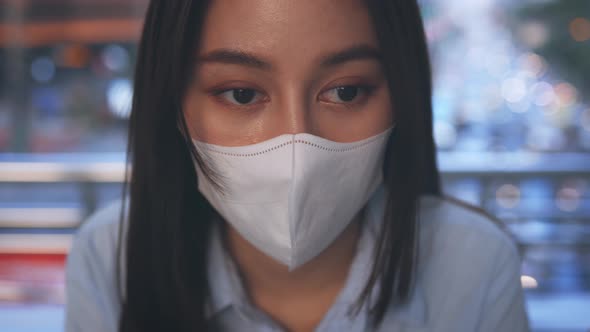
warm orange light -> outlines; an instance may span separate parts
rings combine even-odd
[[[22,46],[29,47],[34,47],[52,45],[58,43],[79,43],[83,44],[109,42],[128,42],[137,41],[141,32],[142,22],[141,18],[123,19],[112,18],[112,19],[80,20],[73,20],[57,22],[34,22],[21,25],[13,23],[0,23],[0,47]]]
[[[74,44],[66,46],[62,49],[59,55],[59,63],[61,66],[73,68],[81,68],[87,65],[90,60],[91,54],[90,50],[82,44]]]
[[[556,85],[554,89],[558,99],[559,106],[569,107],[576,103],[578,98],[578,90],[572,85],[566,82],[563,82]]]
[[[579,42],[582,42],[590,40],[590,20],[583,18],[576,18],[570,22],[569,30],[571,35],[573,39]]]

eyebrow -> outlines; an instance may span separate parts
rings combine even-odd
[[[218,63],[239,65],[267,71],[271,70],[274,68],[271,62],[259,56],[241,50],[221,48],[207,53],[198,57],[198,61],[204,63]],[[367,60],[376,60],[380,62],[382,59],[379,50],[366,44],[356,45],[335,53],[324,56],[319,60],[322,67],[333,67],[350,61]]]

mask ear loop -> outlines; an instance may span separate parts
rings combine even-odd
[[[199,167],[206,178],[213,187],[221,193],[224,191],[222,184],[221,177],[212,166],[212,162],[208,159],[206,154],[201,154],[197,149],[190,134],[190,131],[182,112],[178,112],[176,124],[178,130],[184,141],[194,163],[196,164],[195,167]],[[198,173],[195,168],[197,180],[197,186],[200,179],[198,177]]]

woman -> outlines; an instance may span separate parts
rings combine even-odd
[[[428,57],[421,17],[415,1],[381,0],[153,0],[148,10],[138,56],[130,131],[129,150],[133,168],[126,195],[129,204],[118,203],[94,215],[80,230],[67,261],[67,331],[528,331],[519,278],[519,258],[514,245],[487,216],[441,197],[432,132],[431,85]]]

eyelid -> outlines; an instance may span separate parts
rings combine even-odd
[[[228,82],[214,86],[214,87],[208,89],[207,92],[211,94],[218,92],[218,93],[222,93],[230,90],[245,89],[249,90],[253,90],[260,93],[263,93],[259,87],[254,85],[254,84],[242,81],[235,81],[231,82]]]
[[[230,81],[205,90],[205,92],[222,104],[228,107],[236,109],[247,109],[258,108],[270,99],[266,93],[255,85],[250,82],[242,81]],[[317,97],[318,101],[324,102],[329,104],[350,106],[361,103],[367,100],[378,87],[378,83],[369,83],[367,79],[363,79],[357,76],[342,78],[328,85],[329,87],[321,91]],[[354,87],[361,90],[359,97],[352,101],[348,102],[335,102],[321,97],[331,91],[343,87]],[[253,90],[257,95],[252,103],[246,104],[235,103],[222,95],[225,93],[238,89]]]
[[[325,89],[319,94],[318,99],[320,101],[333,104],[346,105],[353,105],[359,103],[363,101],[367,98],[370,97],[377,87],[377,86],[370,84],[341,84]],[[353,87],[361,89],[364,94],[360,99],[362,99],[361,101],[341,102],[335,102],[322,100],[321,96],[329,92],[342,87]]]
[[[259,89],[243,86],[237,86],[233,87],[214,88],[209,90],[209,94],[220,102],[228,107],[241,110],[254,108],[267,101],[268,99],[265,93],[258,90]],[[258,99],[251,103],[245,104],[241,104],[232,102],[222,96],[225,93],[229,92],[233,90],[241,90],[239,89],[248,90],[253,90],[257,94],[262,95]]]
[[[235,87],[231,88],[226,88],[211,90],[211,94],[214,95],[219,95],[230,91],[237,90],[252,90],[260,94],[265,94],[262,92],[258,91],[258,90],[253,88],[239,87]]]

